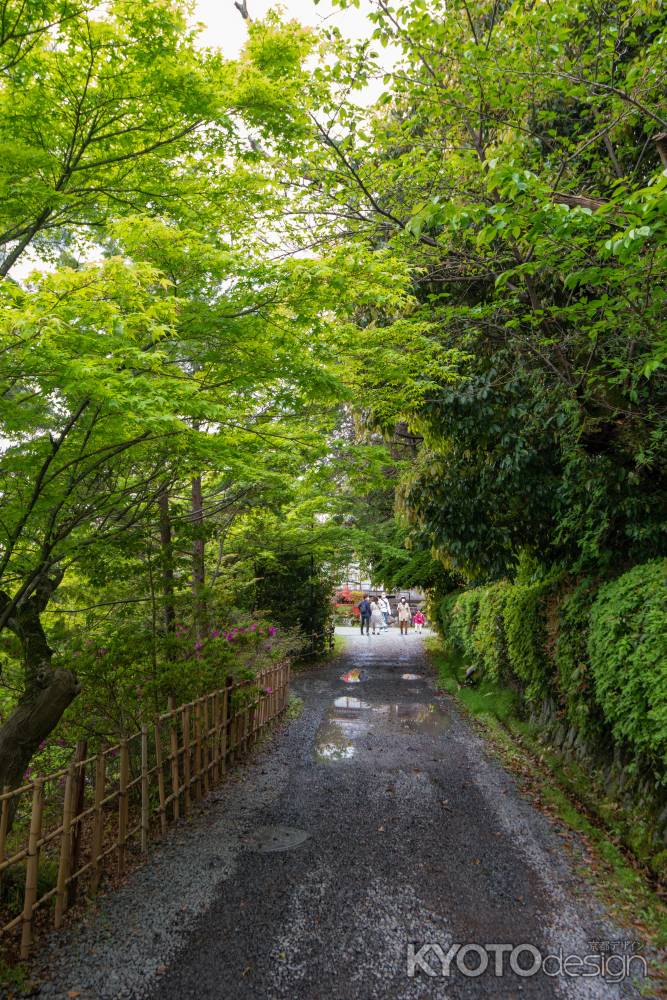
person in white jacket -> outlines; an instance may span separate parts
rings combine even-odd
[[[397,613],[401,634],[407,635],[412,616],[410,606],[406,599],[402,598],[397,607]]]
[[[387,630],[389,626],[389,622],[388,620],[391,613],[390,603],[385,593],[378,598],[378,604],[383,617],[383,630]]]
[[[373,635],[380,633],[383,623],[383,617],[379,605],[376,600],[371,600],[371,617],[370,622]]]

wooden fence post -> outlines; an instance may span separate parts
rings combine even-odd
[[[77,873],[80,861],[83,838],[83,821],[77,819],[84,810],[85,798],[85,766],[82,762],[86,759],[88,743],[86,739],[77,741],[74,760],[77,765],[75,772],[73,795],[73,823],[71,839],[71,853],[69,869],[71,877],[67,887],[67,907],[72,906],[76,900],[78,885]]]
[[[71,851],[71,829],[74,810],[75,782],[75,764],[71,763],[67,773],[64,793],[63,816],[60,854],[57,881],[54,925],[56,929],[61,926],[63,913],[65,912],[67,901],[67,881],[70,869]]]
[[[105,796],[106,772],[106,759],[103,751],[99,751],[96,758],[95,777],[93,834],[92,839],[92,871],[91,890],[93,894],[98,892],[101,875],[101,868],[100,864],[103,845],[103,828],[104,818],[102,802]]]
[[[208,795],[209,789],[209,753],[210,733],[209,710],[209,696],[205,696],[203,704],[203,790],[204,796]]]
[[[186,818],[189,814],[191,802],[191,769],[190,746],[190,706],[187,705],[182,708],[182,727],[183,749],[184,792],[184,815]]]
[[[236,686],[233,681],[233,677],[228,677],[229,686],[228,691],[228,741],[227,739],[229,764],[232,765],[236,762],[237,756],[238,730],[238,716],[233,704],[233,697]]]
[[[218,784],[220,780],[221,727],[220,694],[217,690],[213,696],[213,776],[212,778],[214,786]]]
[[[3,795],[7,796],[2,799],[2,804],[0,812],[0,864],[4,861],[6,857],[5,849],[9,823],[10,799],[7,793],[11,790],[8,785],[3,785]]]
[[[125,870],[126,844],[128,829],[129,806],[128,797],[129,769],[129,750],[127,740],[123,740],[120,745],[120,765],[119,788],[118,821],[118,871],[121,875]]]
[[[170,696],[168,702],[169,710],[172,714],[170,720],[170,746],[171,768],[172,800],[172,816],[173,820],[178,820],[180,816],[180,788],[179,765],[179,754],[176,710],[174,697]]]
[[[149,787],[148,765],[149,761],[149,747],[148,728],[147,724],[142,724],[141,729],[141,846],[142,853],[145,857],[148,853],[150,818]]]
[[[154,735],[156,766],[158,785],[160,832],[162,839],[166,835],[167,829],[166,800],[165,781],[161,739],[161,724],[158,718],[155,724]]]
[[[25,960],[29,957],[32,940],[33,907],[37,898],[39,866],[39,843],[41,832],[44,796],[43,791],[43,782],[38,779],[33,787],[33,791],[26,871],[20,952],[20,960]]]
[[[225,772],[227,765],[229,749],[229,721],[230,703],[229,693],[230,691],[229,684],[231,684],[231,677],[227,677],[225,681],[225,687],[223,691],[223,697],[221,715],[221,772]]]

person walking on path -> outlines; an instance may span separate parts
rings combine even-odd
[[[360,622],[361,634],[364,635],[364,626],[366,629],[366,634],[369,635],[369,629],[371,617],[371,604],[368,598],[368,595],[364,595],[363,600],[358,604],[358,609],[360,613]]]
[[[408,629],[411,619],[411,614],[410,607],[405,598],[402,598],[397,607],[397,613],[401,635],[408,635]]]
[[[388,630],[389,624],[389,616],[391,612],[389,600],[384,592],[378,600],[378,605],[383,618],[383,630]]]
[[[415,630],[417,634],[421,634],[423,626],[425,622],[425,616],[421,610],[417,610],[414,615],[413,619]]]
[[[372,600],[370,605],[371,609],[371,618],[370,622],[372,629],[372,634],[374,635],[379,634],[384,624],[384,619],[379,604],[376,600]]]

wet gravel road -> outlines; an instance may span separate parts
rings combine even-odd
[[[556,828],[517,793],[512,778],[488,755],[485,745],[448,699],[436,695],[419,638],[392,633],[376,637],[349,637],[346,652],[332,664],[298,675],[292,688],[304,701],[303,713],[233,781],[220,788],[191,827],[176,829],[151,863],[103,901],[99,917],[55,940],[52,956],[53,982],[43,987],[44,996],[65,996],[72,990],[82,998],[174,1000],[408,1000],[419,998],[602,998],[638,995],[630,983],[612,984],[599,977],[519,975],[509,968],[509,953],[501,956],[506,974],[494,976],[494,953],[480,976],[463,975],[454,960],[446,977],[436,950],[421,953],[434,976],[422,970],[408,976],[408,948],[434,942],[446,954],[453,944],[529,944],[544,954],[587,955],[596,951],[595,940],[620,937],[573,873]],[[532,966],[537,956],[527,950],[513,957],[519,968]],[[465,959],[475,969],[484,959],[476,948]]]

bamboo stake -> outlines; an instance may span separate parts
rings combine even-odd
[[[229,683],[231,679],[227,678],[225,687],[223,693],[223,699],[221,711],[221,772],[224,773],[227,767],[228,754],[229,748],[228,741],[229,731],[228,733],[229,719]]]
[[[202,760],[204,749],[202,745],[202,735],[203,721],[202,702],[201,697],[195,705],[195,776],[197,780],[195,782],[195,795],[198,801],[201,799],[203,790],[202,773]]]
[[[33,791],[26,871],[20,952],[20,960],[25,960],[29,957],[32,938],[33,909],[37,898],[39,866],[39,841],[41,833],[44,797],[43,792],[43,781],[37,780],[33,787]]]
[[[203,790],[204,796],[208,795],[209,789],[209,742],[210,738],[209,725],[209,708],[208,706],[209,698],[205,697],[203,704],[203,733],[204,737],[203,742]]]
[[[123,874],[125,867],[129,807],[127,786],[129,781],[129,751],[127,741],[123,740],[120,745],[120,766],[119,789],[118,822],[118,873]]]
[[[160,831],[162,839],[166,835],[167,829],[165,780],[164,772],[161,739],[161,731],[160,722],[156,721],[154,732],[155,753],[158,784]]]
[[[82,762],[86,759],[88,743],[85,739],[77,742],[76,747],[74,761],[77,766],[75,771],[74,780],[72,802],[73,813],[69,872],[71,876],[67,888],[67,908],[75,904],[78,888],[77,875],[81,854],[83,835],[83,822],[77,819],[84,810],[85,798],[85,766]]]
[[[244,699],[245,702],[243,712],[243,719],[242,723],[243,729],[243,752],[247,753],[249,748],[250,740],[250,704]],[[246,689],[245,696],[248,693]]]
[[[184,792],[184,816],[187,817],[190,811],[191,799],[191,771],[190,748],[190,706],[184,706],[182,710],[183,750]]]
[[[63,913],[66,909],[66,890],[71,854],[71,827],[74,810],[75,780],[75,765],[71,764],[67,773],[64,796],[62,833],[61,838],[61,847],[57,880],[56,901],[54,923],[56,930],[61,926]]]
[[[98,892],[101,874],[100,862],[103,842],[103,824],[104,818],[102,804],[105,794],[106,770],[106,760],[103,752],[99,751],[96,757],[95,782],[94,814],[92,844],[92,860],[93,864],[91,884],[91,890],[93,894]]]
[[[8,830],[9,820],[10,803],[11,799],[7,797],[2,799],[2,804],[0,812],[0,864],[4,861],[6,857],[5,849]],[[3,785],[3,795],[7,795],[10,789],[8,785]]]
[[[230,711],[229,734],[229,759],[230,765],[235,765],[237,758],[238,732],[238,713],[233,710],[232,697],[234,688],[230,688]]]
[[[213,782],[215,786],[220,780],[220,761],[221,739],[221,714],[220,697],[219,692],[216,691],[213,696],[213,730],[214,734],[213,741]]]
[[[141,732],[141,851],[144,856],[148,854],[150,815],[148,765],[149,757],[149,747],[148,726],[142,723]]]
[[[180,816],[180,787],[178,737],[176,714],[170,720],[170,745],[171,767],[172,799],[172,817],[174,821],[178,820]],[[171,695],[168,702],[170,711],[175,712],[175,698]]]

